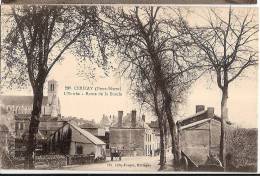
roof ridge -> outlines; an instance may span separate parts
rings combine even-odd
[[[66,122],[69,124],[73,127],[79,132],[81,133],[91,141],[92,143],[97,144],[105,144],[104,142],[92,134],[86,130],[82,129],[78,126],[77,125],[70,122]],[[85,133],[87,134],[84,134]],[[90,136],[87,136],[88,135]]]

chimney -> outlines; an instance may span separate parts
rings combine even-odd
[[[131,127],[136,127],[136,110],[132,110],[131,117]]]
[[[145,115],[142,115],[142,119],[144,123],[145,121]]]
[[[209,118],[213,118],[214,116],[214,108],[212,107],[208,107],[207,109],[207,113]]]
[[[196,105],[196,113],[200,112],[205,110],[205,106],[203,105]]]
[[[118,127],[122,127],[122,121],[123,115],[123,111],[118,111]]]

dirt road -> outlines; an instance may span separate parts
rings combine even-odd
[[[121,161],[117,160],[112,161],[111,162],[109,156],[106,161],[107,162],[89,164],[81,165],[71,165],[63,167],[62,170],[79,171],[86,171],[90,172],[97,171],[103,171],[124,172],[157,172],[159,168],[159,156],[154,157],[146,156],[139,156],[137,157],[123,157]],[[167,167],[169,171],[173,171],[172,167],[170,166],[171,164],[171,157],[167,157]]]

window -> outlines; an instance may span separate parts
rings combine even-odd
[[[79,154],[83,154],[83,147],[79,145],[77,146],[76,147],[76,154],[81,155]]]
[[[50,89],[52,91],[54,91],[54,84],[49,85],[51,86]]]

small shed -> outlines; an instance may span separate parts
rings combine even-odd
[[[64,126],[60,128],[48,138],[49,153],[51,153],[69,155],[84,155],[95,154],[95,158],[104,157],[105,155],[105,146],[106,144],[101,140],[93,135],[89,132],[85,130],[70,122],[67,122]]]
[[[180,145],[182,152],[192,160],[195,164],[200,165],[205,164],[209,155],[214,155],[219,158],[220,145],[221,123],[221,118],[214,114],[214,108],[210,107],[205,110],[205,107],[202,105],[197,105],[196,108],[196,114],[184,119],[180,120],[177,122],[179,133],[179,139]]]

